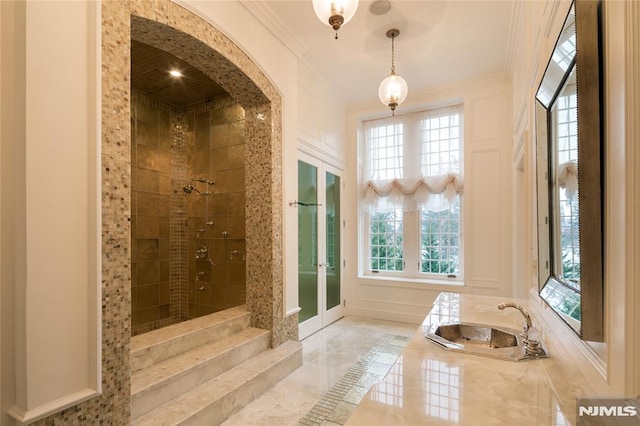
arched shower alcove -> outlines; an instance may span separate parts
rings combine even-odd
[[[121,187],[111,184],[112,194],[105,194],[109,199],[120,199],[123,207],[131,195],[124,192],[131,187],[131,175],[124,172],[131,168],[130,143],[130,94],[129,82],[130,72],[130,51],[123,48],[119,39],[135,40],[165,51],[187,62],[208,76],[225,90],[245,110],[245,126],[246,157],[245,168],[246,252],[246,305],[251,314],[252,326],[272,331],[272,347],[290,339],[297,340],[297,318],[284,316],[283,303],[282,201],[282,165],[281,161],[282,125],[281,99],[279,93],[260,69],[243,51],[212,25],[184,8],[170,1],[151,2],[106,2],[103,7],[103,20],[106,26],[103,35],[103,48],[112,53],[106,62],[103,56],[103,101],[105,117],[103,124],[103,162],[114,164],[109,173],[122,171]],[[123,231],[117,226],[109,227],[110,215],[116,216],[120,213],[110,209],[116,205],[107,205],[103,219],[111,237]],[[105,264],[103,272],[110,275],[118,273],[107,269],[115,267]],[[131,298],[130,287],[120,289]]]
[[[241,105],[245,112],[245,132],[246,154],[245,170],[246,250],[246,303],[252,318],[252,326],[272,330],[272,342],[274,346],[296,334],[295,326],[283,327],[282,241],[281,207],[281,100],[279,94],[256,65],[222,34],[209,24],[192,16],[181,21],[180,16],[190,12],[172,4],[167,6],[178,10],[182,13],[173,15],[173,22],[162,22],[158,16],[148,16],[145,11],[136,9],[131,11],[131,40],[139,41],[167,52],[184,60],[205,74],[229,93],[233,99]],[[199,37],[189,34],[190,30]]]

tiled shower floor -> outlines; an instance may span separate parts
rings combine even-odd
[[[345,317],[303,340],[303,365],[291,374],[225,422],[224,426],[273,425],[342,425],[372,385],[385,375],[418,325],[351,317]]]

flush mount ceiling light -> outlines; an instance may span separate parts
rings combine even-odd
[[[395,73],[394,54],[394,40],[400,33],[398,29],[389,29],[386,33],[387,37],[391,38],[392,42],[391,71],[390,75],[381,82],[378,93],[381,102],[387,106],[392,110],[392,115],[394,115],[396,107],[406,99],[408,92],[408,87],[406,81]]]
[[[324,23],[332,27],[336,32],[335,39],[338,39],[338,31],[340,27],[350,21],[354,16],[358,6],[358,0],[312,0],[314,11],[319,19]]]
[[[183,75],[180,71],[176,70],[172,70],[168,72],[172,77],[177,78],[182,77]]]

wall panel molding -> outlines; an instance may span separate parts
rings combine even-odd
[[[25,102],[24,144],[26,152],[19,171],[26,196],[24,235],[25,250],[16,255],[24,268],[24,275],[16,276],[15,334],[17,343],[14,350],[16,366],[15,404],[7,413],[22,423],[30,423],[99,395],[101,391],[101,329],[102,325],[101,276],[102,241],[101,236],[101,91],[101,8],[97,2],[27,2],[24,7],[25,55],[26,83],[23,95]],[[42,70],[57,62],[56,70],[59,75],[75,76],[58,80],[52,86],[49,74]],[[65,26],[58,25],[63,18]],[[62,53],[66,60],[59,61]]]

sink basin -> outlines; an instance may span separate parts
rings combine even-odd
[[[470,345],[489,348],[501,348],[518,346],[518,340],[517,335],[512,331],[508,331],[484,325],[458,323],[456,324],[444,324],[437,327],[434,334],[450,342],[470,346]]]
[[[461,323],[448,323],[432,324],[429,328],[425,337],[429,340],[448,350],[513,361],[544,357],[546,355],[543,350],[536,354],[530,353],[525,346],[522,338],[517,330],[501,327],[479,324],[459,322]]]

